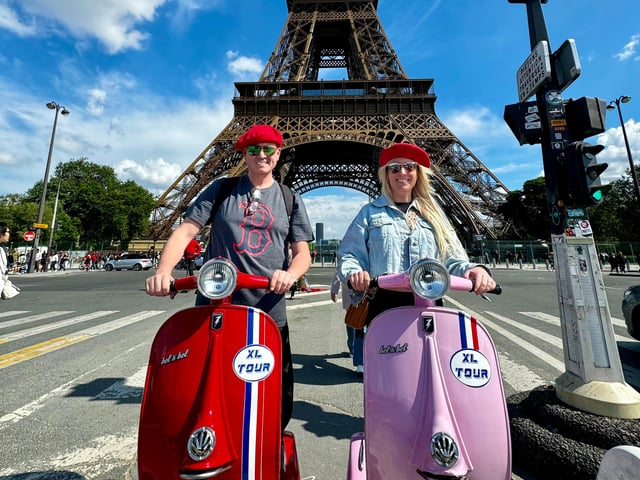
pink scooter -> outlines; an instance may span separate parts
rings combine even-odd
[[[368,328],[364,345],[364,398],[365,432],[354,434],[351,439],[347,480],[398,480],[421,479],[511,480],[511,449],[509,421],[497,354],[489,332],[474,318],[460,310],[435,306],[435,302],[449,290],[472,291],[472,281],[452,275],[436,260],[420,260],[405,273],[384,275],[374,280],[372,286],[395,291],[414,291],[415,305],[387,310],[376,317]],[[498,286],[493,293],[501,293]]]
[[[199,480],[213,478],[217,480],[300,480],[294,436],[289,432],[281,433],[281,337],[276,323],[260,309],[230,304],[229,296],[239,288],[267,288],[269,278],[240,273],[228,259],[214,259],[204,264],[198,275],[175,280],[174,290],[197,289],[212,301],[211,305],[188,308],[173,315],[159,328],[152,345],[140,417],[138,445],[138,472],[140,480]]]

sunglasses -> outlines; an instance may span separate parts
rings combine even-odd
[[[418,164],[417,162],[410,161],[403,164],[395,163],[390,163],[386,166],[387,170],[394,174],[400,173],[400,171],[404,168],[405,172],[410,173],[414,171],[417,168]]]
[[[276,152],[277,148],[277,147],[272,146],[268,146],[252,145],[247,147],[247,151],[250,155],[255,156],[260,154],[260,151],[264,151],[264,152],[267,156],[271,156],[272,155]]]
[[[261,193],[259,189],[254,189],[250,195],[250,202],[249,206],[245,210],[245,216],[255,213],[258,209],[260,202],[261,197]]]

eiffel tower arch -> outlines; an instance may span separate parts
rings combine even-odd
[[[381,192],[377,177],[377,160],[380,150],[396,142],[404,141],[418,144],[430,154],[434,173],[434,190],[460,236],[469,240],[478,234],[495,239],[506,227],[496,210],[504,200],[508,190],[500,181],[443,123],[435,114],[434,79],[409,79],[384,31],[377,14],[377,1],[335,0],[287,0],[288,16],[277,43],[258,82],[235,83],[236,93],[233,99],[234,115],[230,122],[161,196],[152,215],[152,236],[157,239],[168,236],[188,206],[203,188],[219,177],[238,175],[245,169],[241,154],[234,150],[235,141],[251,126],[257,123],[271,124],[284,134],[282,154],[274,175],[301,194],[319,188],[333,186],[351,188],[373,198]],[[320,76],[326,69],[342,69],[349,77],[345,80],[322,80]]]

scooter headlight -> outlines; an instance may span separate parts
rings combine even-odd
[[[236,286],[238,274],[235,265],[226,259],[217,258],[206,262],[201,268],[198,277],[197,285],[201,294],[210,299],[220,299],[229,296],[234,290]]]
[[[435,300],[443,297],[449,288],[449,273],[441,263],[436,260],[430,259],[423,259],[412,265],[410,272],[410,283],[414,293],[423,298],[430,300]]]

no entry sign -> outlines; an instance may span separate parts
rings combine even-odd
[[[35,233],[36,232],[28,230],[30,231],[26,231],[23,235],[23,239],[26,241],[33,241],[35,238]]]

